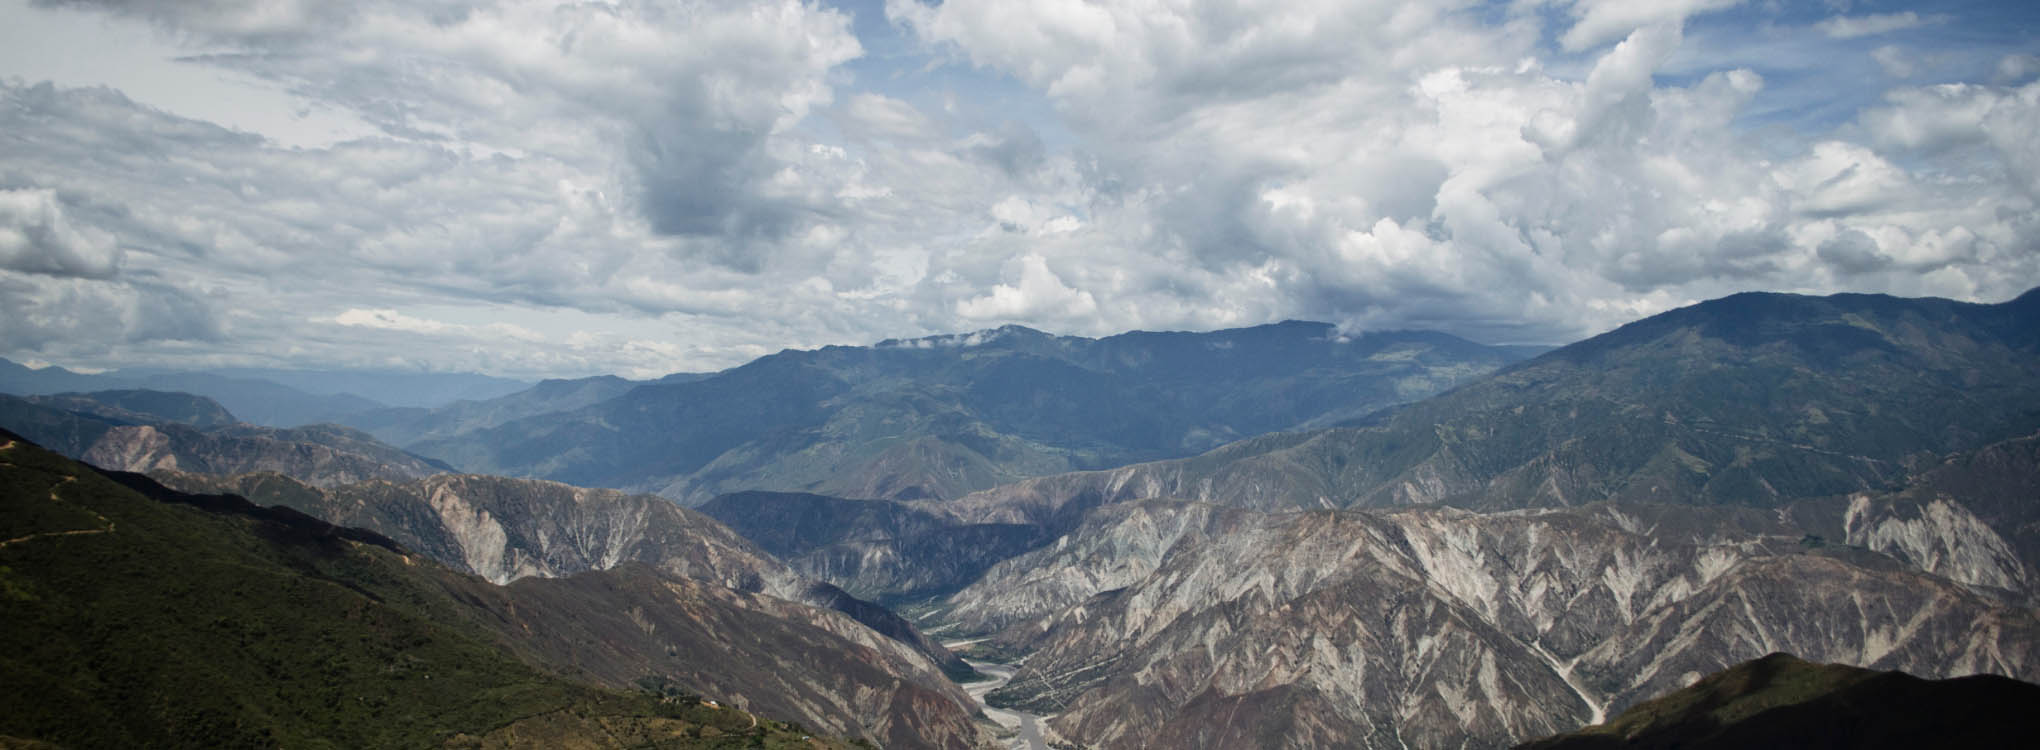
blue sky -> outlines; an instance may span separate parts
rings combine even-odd
[[[780,349],[1018,325],[1095,336],[1131,329],[1212,329],[1307,317],[1358,329],[1429,328],[1496,343],[1570,341],[1650,313],[1737,291],[1870,292],[2001,301],[2040,282],[2040,41],[2033,3],[1963,3],[1544,0],[1420,3],[1231,0],[845,1],[407,2],[0,0],[0,357],[86,368],[239,366],[477,371],[518,377],[712,370]]]

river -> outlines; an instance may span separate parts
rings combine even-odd
[[[1018,735],[1010,740],[1008,746],[1010,750],[1049,750],[1039,723],[1048,717],[986,706],[984,702],[985,695],[1009,682],[1017,669],[1012,665],[966,658],[967,663],[992,680],[969,683],[962,686],[971,697],[978,702],[985,715],[1008,729],[1017,730]],[[945,647],[960,647],[976,641],[959,641],[954,643],[944,643]]]

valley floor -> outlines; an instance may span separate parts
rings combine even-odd
[[[984,695],[1007,684],[1017,670],[1014,665],[971,659],[966,659],[970,666],[992,679],[967,684],[963,686],[988,717],[1007,729],[1018,731],[1018,735],[1009,741],[1009,750],[1049,750],[1042,732],[1041,723],[1051,717],[990,707],[984,703]],[[960,648],[983,639],[944,642],[945,648]]]

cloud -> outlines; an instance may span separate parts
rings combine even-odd
[[[1814,28],[1832,39],[1849,39],[1886,34],[1890,32],[1945,22],[1946,18],[1941,16],[1923,16],[1910,11],[1897,13],[1856,16],[1833,16],[1815,24]]]
[[[2015,54],[2004,56],[1998,61],[1996,73],[1999,79],[2004,82],[2015,83],[2026,79],[2040,73],[2040,56],[2029,54]]]
[[[208,302],[175,288],[152,282],[113,281],[78,277],[37,277],[0,269],[0,350],[46,352],[52,360],[66,361],[118,354],[132,346],[167,342],[217,344],[224,329],[217,313]]]
[[[1030,254],[1017,259],[1010,265],[1009,276],[1017,277],[1010,282],[997,285],[987,295],[961,301],[957,304],[957,313],[968,320],[1056,320],[1079,319],[1095,315],[1099,309],[1096,300],[1090,293],[1069,287],[1057,273],[1050,268],[1045,257]]]
[[[67,218],[55,191],[42,190],[0,190],[0,269],[31,273],[101,279],[113,276],[120,266],[122,254],[113,236],[90,227],[75,227]]]
[[[1959,57],[1916,38],[1893,61],[1937,59],[1987,81],[1884,89],[1867,42],[1836,38],[1772,4],[1568,2],[1042,2],[891,0],[860,42],[843,11],[800,2],[174,3],[77,2],[106,23],[156,31],[227,81],[251,80],[367,127],[373,135],[327,144],[285,143],[154,108],[114,89],[35,82],[0,82],[0,313],[6,354],[84,366],[199,363],[468,369],[541,376],[719,369],[780,348],[864,342],[1016,323],[1070,333],[1225,327],[1307,317],[1364,329],[1433,327],[1488,341],[1562,342],[1679,304],[1747,289],[2008,297],[2040,278],[2035,90],[2014,46],[1983,44]]]
[[[2031,197],[2040,198],[2040,147],[2031,136],[2040,126],[2040,81],[2016,87],[1969,84],[1949,84],[1893,90],[1886,95],[1886,105],[1863,114],[1864,127],[1881,146],[1929,153],[1971,147],[1987,149],[1987,157],[1977,161],[1975,169],[1986,174],[2001,170],[2004,179]]]
[[[1885,45],[1872,50],[1871,57],[1887,75],[1896,78],[1911,78],[1917,71],[1917,67],[1904,50],[1894,45]]]
[[[842,15],[791,0],[585,3],[509,2],[445,7],[405,2],[327,4],[286,2],[138,3],[79,0],[67,4],[141,17],[217,49],[199,57],[213,64],[276,82],[304,98],[353,112],[383,131],[407,140],[553,159],[584,169],[625,167],[637,177],[626,198],[659,234],[747,239],[785,237],[818,208],[777,183],[773,139],[832,98],[827,71],[861,52]],[[755,269],[757,260],[725,251],[706,259]]]
[[[1564,49],[1571,51],[1581,51],[1609,41],[1627,36],[1636,29],[1651,26],[1676,25],[1695,15],[1726,9],[1740,4],[1742,0],[1667,0],[1660,2],[1631,2],[1627,0],[1578,0],[1571,4],[1570,12],[1577,21],[1561,38]]]
[[[1900,293],[2016,294],[2027,282],[1988,266],[1993,260],[2034,267],[2008,220],[2027,204],[2001,182],[1962,184],[1924,178],[1878,151],[1886,145],[1836,137],[1770,141],[1738,125],[1766,89],[1765,76],[1748,69],[1715,70],[1666,84],[1659,76],[1683,43],[1682,22],[1736,3],[1574,3],[1556,41],[1565,49],[1594,50],[1580,75],[1547,69],[1539,60],[1545,33],[1534,14],[1487,24],[1453,6],[1359,3],[1241,8],[1219,3],[1187,3],[1164,10],[1126,1],[1024,10],[1003,4],[957,0],[932,5],[894,0],[888,13],[938,50],[1036,85],[1076,124],[1096,160],[1094,186],[1128,186],[1090,193],[1075,234],[1031,245],[1068,289],[1094,292],[1102,317],[1129,325],[1210,324],[1236,314],[1330,318],[1369,328],[1441,326],[1486,339],[1560,339],[1604,329],[1640,313],[1748,288],[1823,291],[1875,283]],[[1891,269],[1934,269],[1933,279],[1876,276],[1859,246],[1823,245],[1849,230],[1872,238]],[[1029,313],[1019,286],[1006,277],[1002,296],[977,297],[972,312]]]

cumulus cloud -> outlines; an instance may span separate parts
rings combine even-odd
[[[1048,242],[1036,250],[1054,262],[1062,248],[1113,248],[1118,274],[1082,273],[1073,288],[1101,291],[1101,315],[1141,320],[1111,302],[1195,321],[1223,318],[1216,308],[1262,290],[1285,315],[1340,318],[1370,327],[1443,325],[1478,336],[1562,339],[1622,322],[1635,314],[1746,288],[1829,290],[1876,282],[1901,293],[2016,294],[2020,283],[1986,265],[2014,250],[2005,222],[1990,213],[2026,205],[1990,188],[1919,179],[1868,143],[1812,138],[1795,147],[1762,141],[1736,124],[1765,89],[1764,76],[1749,69],[1725,69],[1668,85],[1658,75],[1683,42],[1682,23],[1736,3],[1567,3],[1572,24],[1552,31],[1561,49],[1594,50],[1581,78],[1546,69],[1538,57],[1545,31],[1534,14],[1489,24],[1450,4],[1341,3],[1337,7],[1187,3],[1160,11],[1145,4],[1109,2],[1023,11],[997,3],[954,0],[936,5],[894,0],[888,11],[917,34],[962,59],[1008,73],[1039,87],[1091,137],[1108,184],[1139,186],[1086,205],[1083,242]],[[1879,256],[1892,268],[1938,269],[1935,280],[1863,279]],[[1184,305],[1159,304],[1147,296],[1157,285],[1128,279],[1170,279]],[[1850,231],[1874,238],[1876,257],[1832,238]]]
[[[700,0],[674,5],[653,2],[567,3],[536,1],[461,4],[244,2],[168,3],[76,0],[65,3],[139,16],[208,45],[207,62],[280,83],[309,100],[345,108],[392,135],[412,140],[558,160],[582,169],[626,168],[637,178],[627,197],[658,233],[687,236],[779,237],[793,231],[816,207],[778,181],[772,140],[832,96],[827,71],[861,52],[844,16],[789,0]],[[724,252],[709,259],[751,265],[750,259]]]
[[[1030,254],[1017,259],[1010,264],[1009,276],[1014,277],[1010,282],[997,285],[987,295],[961,301],[956,305],[958,314],[970,320],[1065,320],[1086,318],[1097,314],[1097,302],[1090,293],[1068,287],[1042,256]]]
[[[10,354],[90,367],[142,362],[400,366],[542,375],[717,369],[788,346],[862,342],[1015,323],[1093,336],[1135,328],[1212,328],[1308,317],[1364,328],[1438,328],[1490,341],[1564,342],[1672,306],[1746,289],[2010,297],[2040,277],[2035,88],[2020,49],[1996,49],[1971,72],[1992,80],[1880,90],[1861,30],[1898,22],[1872,15],[1778,22],[1774,6],[1718,0],[1528,3],[1232,0],[1041,2],[887,0],[881,59],[867,59],[845,12],[794,0],[654,2],[155,3],[72,0],[116,22],[159,29],[199,61],[365,123],[374,136],[305,148],[152,109],[113,89],[0,82],[0,338]],[[1764,42],[1814,60],[1846,55],[1860,112],[1805,98],[1823,80],[1817,68],[1714,62],[1723,27],[1755,24]],[[1927,40],[1910,39],[1886,64],[1931,58]]]
[[[0,190],[0,268],[20,272],[105,279],[114,275],[123,257],[112,235],[89,227],[75,227],[67,218],[54,190]]]

